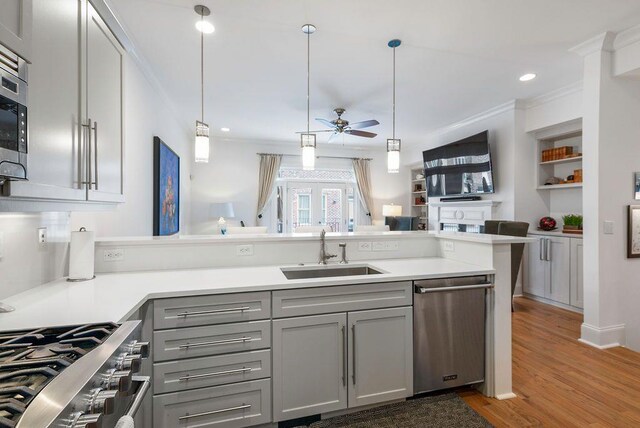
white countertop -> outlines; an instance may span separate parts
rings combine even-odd
[[[12,330],[61,325],[104,322],[122,322],[149,299],[185,296],[299,288],[406,280],[495,273],[494,270],[438,257],[427,258],[384,260],[353,263],[352,266],[369,265],[384,272],[379,275],[323,278],[296,280],[287,280],[278,266],[225,268],[101,274],[91,281],[72,283],[62,279],[39,286],[2,300],[17,309],[13,312],[0,314],[0,331]]]
[[[564,233],[560,230],[552,231],[534,230],[531,230],[527,233],[530,235],[542,236],[557,237],[561,237],[574,238],[583,239],[583,234]]]

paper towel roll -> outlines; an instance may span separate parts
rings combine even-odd
[[[71,232],[69,268],[69,279],[73,281],[88,280],[94,278],[94,256],[95,252],[94,243],[94,232],[81,228],[80,231]]]
[[[124,415],[118,420],[116,426],[115,424],[115,428],[134,428],[134,421],[132,417],[127,415]]]

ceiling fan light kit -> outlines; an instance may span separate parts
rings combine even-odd
[[[210,15],[210,9],[202,5],[198,5],[193,8],[200,17],[199,25],[196,26],[200,32],[200,53],[201,65],[200,69],[201,75],[201,120],[196,121],[194,154],[195,162],[201,163],[205,163],[209,162],[210,152],[209,125],[204,122],[204,34],[213,32],[213,24],[205,25],[204,17]]]
[[[399,173],[400,165],[401,139],[396,139],[395,130],[396,102],[396,61],[395,54],[396,48],[401,45],[401,40],[397,39],[393,39],[388,42],[388,47],[393,48],[393,88],[392,119],[392,138],[387,140],[387,161],[388,173]]]
[[[301,133],[301,140],[302,158],[303,170],[314,170],[315,164],[316,135],[311,133],[310,132],[310,36],[316,31],[316,27],[311,24],[304,24],[302,28],[303,33],[307,35],[307,128],[306,133]]]

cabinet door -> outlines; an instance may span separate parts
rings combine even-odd
[[[36,61],[32,58],[31,51],[32,45],[31,41],[32,33],[32,0],[2,0],[0,3],[0,39],[4,45],[28,61]]]
[[[547,281],[548,283],[547,276],[546,261],[544,260],[545,238],[539,238],[535,242],[528,243],[527,250],[528,254],[527,259],[527,275],[523,283],[523,292],[540,297],[544,297]]]
[[[583,298],[583,239],[571,239],[571,289],[570,304],[575,307],[582,308],[584,307]]]
[[[80,59],[78,48],[80,41],[80,28],[78,21],[81,14],[81,3],[65,0],[35,0],[33,14],[33,62],[29,70],[29,90],[31,94],[29,105],[29,182],[17,183],[10,188],[12,196],[29,196],[55,199],[84,200],[86,196],[81,180],[80,99],[80,74],[78,66]]]
[[[343,409],[347,407],[346,365],[347,361],[346,348],[346,313],[273,320],[273,370],[272,374],[273,388],[274,421],[280,421]]]
[[[86,111],[85,120],[91,120],[92,129],[86,128],[88,164],[92,183],[88,192],[88,199],[92,201],[123,202],[123,80],[124,50],[102,19],[91,5],[87,4],[85,57]]]
[[[563,238],[553,237],[547,239],[547,267],[549,270],[549,282],[545,294],[545,298],[569,305],[570,299],[570,238]]]
[[[349,337],[348,343],[349,357],[348,370],[349,396],[349,407],[356,407],[408,397],[413,394],[413,358],[412,307],[397,308],[348,313]]]

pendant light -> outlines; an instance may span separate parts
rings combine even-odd
[[[195,162],[202,163],[208,163],[210,152],[209,129],[209,125],[204,122],[204,33],[210,34],[215,30],[212,24],[204,20],[204,17],[210,15],[210,9],[202,5],[198,5],[194,7],[195,12],[200,16],[200,21],[196,23],[196,27],[201,33],[200,42],[201,76],[201,121],[196,121],[195,138]]]
[[[392,122],[392,138],[387,140],[387,159],[388,173],[399,173],[400,161],[401,139],[396,139],[395,130],[396,106],[396,56],[395,52],[397,47],[401,46],[401,40],[397,39],[394,39],[388,42],[388,46],[393,49],[393,105],[392,109],[393,113]]]
[[[309,132],[310,126],[310,36],[316,31],[316,27],[311,24],[306,24],[302,26],[302,30],[307,36],[307,132],[302,134],[301,135],[301,140],[302,158],[303,170],[313,170],[315,166],[316,135]]]

